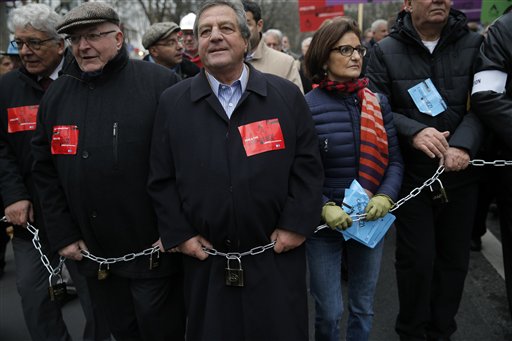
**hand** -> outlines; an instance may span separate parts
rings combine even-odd
[[[276,229],[270,236],[271,240],[276,241],[274,247],[274,251],[279,254],[280,253],[289,251],[301,245],[305,241],[306,237],[297,233],[282,229]]]
[[[27,222],[33,222],[34,218],[33,208],[31,202],[27,200],[20,200],[6,207],[4,212],[8,222],[14,225],[26,226]]]
[[[381,194],[377,194],[371,198],[367,205],[365,209],[366,216],[366,220],[371,221],[376,220],[385,216],[389,211],[393,205],[393,201],[387,195]]]
[[[328,226],[332,229],[339,227],[344,230],[352,225],[352,219],[342,208],[338,206],[333,202],[328,202],[323,206],[322,211],[321,217],[323,221],[325,221]]]
[[[160,252],[165,252],[165,250],[161,241],[161,239],[160,237],[157,241],[152,244],[153,247],[158,246]]]
[[[413,137],[412,142],[413,147],[424,152],[426,154],[431,158],[437,157],[441,159],[449,147],[447,140],[446,140],[450,134],[449,131],[439,132],[437,129],[430,127],[424,129],[419,132]]]
[[[468,167],[470,159],[469,153],[462,149],[454,147],[449,147],[444,155],[444,166],[446,171],[458,171],[463,170]]]
[[[189,256],[194,257],[200,260],[204,260],[209,256],[203,249],[203,247],[212,249],[211,243],[201,236],[197,235],[182,243],[175,248],[171,249],[170,252],[180,252],[184,254]]]
[[[88,249],[83,240],[78,240],[78,241],[71,244],[59,250],[59,255],[73,260],[78,261],[82,260],[83,257],[81,251],[83,250],[87,251]]]

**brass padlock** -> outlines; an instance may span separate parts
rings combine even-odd
[[[244,286],[244,276],[240,257],[229,257],[231,258],[227,258],[227,266],[225,270],[225,283],[227,286],[242,287]],[[230,263],[231,260],[236,261],[237,265],[236,264],[237,268],[231,268]]]
[[[105,264],[104,263],[100,263],[98,271],[97,278],[99,280],[103,280],[107,278],[109,273],[109,264],[106,264],[106,267],[101,267]]]

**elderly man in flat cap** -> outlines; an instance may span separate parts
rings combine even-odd
[[[93,302],[104,310],[113,336],[119,340],[178,340],[184,338],[183,277],[180,255],[158,252],[159,238],[154,211],[146,189],[150,140],[154,116],[161,92],[179,80],[175,73],[159,65],[129,59],[120,28],[118,15],[110,6],[100,2],[86,2],[68,12],[57,26],[58,33],[67,35],[75,59],[62,76],[54,82],[40,105],[37,128],[32,144],[34,159],[34,178],[41,201],[48,234],[52,247],[65,257],[79,261],[78,267],[86,277]]]
[[[179,75],[183,79],[191,77],[197,74],[200,70],[198,66],[183,56],[184,51],[182,38],[179,36],[180,28],[175,22],[161,22],[151,25],[142,38],[142,45],[150,52],[143,60],[151,61],[169,68]]]
[[[13,248],[16,267],[16,285],[21,298],[22,308],[27,329],[32,340],[70,340],[70,336],[62,315],[60,302],[50,300],[49,289],[49,272],[41,261],[41,256],[32,243],[33,236],[26,227],[28,221],[37,228],[42,251],[55,268],[59,262],[59,256],[56,251],[50,251],[37,196],[35,192],[31,168],[33,161],[30,142],[35,132],[38,106],[47,88],[68,62],[63,37],[57,33],[55,28],[61,17],[45,4],[30,4],[12,10],[9,15],[8,25],[15,38],[10,45],[19,52],[23,64],[20,68],[9,72],[0,79],[0,157],[0,195],[3,199],[2,210],[10,225],[14,226]],[[94,307],[91,303],[85,278],[79,274],[73,261],[66,261],[67,266],[77,290],[86,319],[83,335],[83,340],[102,340],[110,337],[102,312]],[[57,284],[57,278],[52,279],[52,290]],[[4,340],[10,339],[9,335],[1,335]]]

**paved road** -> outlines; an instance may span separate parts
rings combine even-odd
[[[499,252],[499,236],[495,219],[491,216],[488,227],[498,239],[484,238],[484,253],[476,252],[471,253],[470,269],[466,282],[465,290],[457,319],[459,329],[453,336],[453,341],[481,341],[512,340],[512,322],[507,307],[504,285],[504,281],[495,267],[500,268],[499,257],[493,259],[492,255]],[[381,272],[376,299],[374,326],[371,337],[372,341],[388,341],[398,340],[393,330],[394,322],[397,311],[397,296],[393,262],[393,257],[395,238],[393,229],[387,235]],[[9,245],[8,252],[6,274],[0,281],[0,341],[22,341],[30,339],[24,325],[19,297],[16,291],[12,251]],[[68,327],[74,340],[80,340],[83,326],[83,315],[77,300],[65,304],[63,311]],[[315,313],[311,309],[311,317]],[[486,255],[493,261],[487,260]]]

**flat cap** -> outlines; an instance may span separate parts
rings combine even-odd
[[[100,2],[86,2],[69,11],[63,18],[60,23],[56,27],[58,34],[66,33],[70,33],[75,29],[79,27],[107,22],[111,22],[118,25],[120,21],[119,17],[115,10],[107,4]]]
[[[142,38],[142,44],[145,49],[147,49],[160,40],[165,38],[175,31],[180,31],[180,27],[176,23],[172,22],[159,22],[161,23],[156,23],[150,26],[144,34]]]

